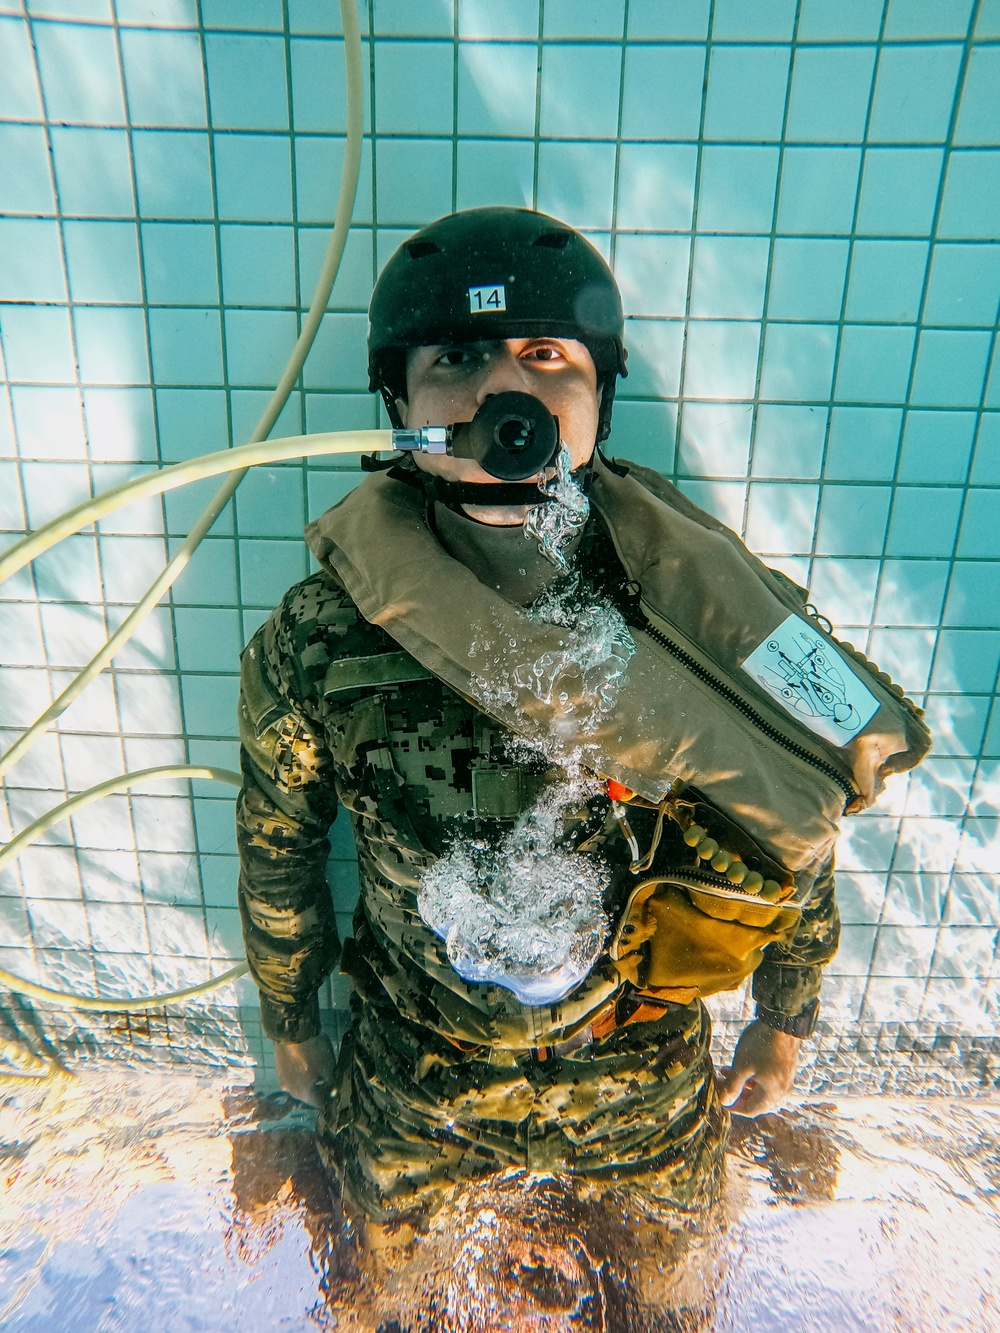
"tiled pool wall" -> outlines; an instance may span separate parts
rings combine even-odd
[[[802,584],[837,627],[924,703],[937,739],[932,759],[844,830],[839,881],[844,943],[829,971],[818,1063],[839,1087],[881,1070],[950,1063],[984,1085],[997,1082],[1000,757],[1000,383],[996,339],[1000,278],[1000,0],[371,0],[360,5],[366,72],[366,133],[357,209],[328,315],[274,435],[379,424],[363,368],[367,302],[377,270],[407,232],[450,209],[495,202],[537,205],[582,228],[613,263],[626,301],[631,373],[620,389],[611,451],[656,466]],[[330,0],[0,0],[0,526],[5,544],[83,498],[144,470],[245,441],[288,355],[317,275],[339,186],[347,114],[339,8]],[[318,460],[252,471],[175,588],[128,647],[7,778],[2,815],[13,832],[68,795],[128,769],[189,760],[234,769],[237,653],[286,588],[309,568],[300,529],[359,480],[354,468]],[[0,967],[49,984],[123,993],[194,983],[241,956],[230,790],[156,783],[107,799],[53,830],[0,881]],[[122,511],[44,556],[0,591],[0,743],[6,748],[118,624],[180,542],[216,485],[214,480]],[[53,1030],[97,1052],[131,1040],[170,1049],[167,1019],[72,1023],[49,1014]],[[219,995],[197,1024],[226,1048],[227,1019],[255,998],[246,980]],[[335,832],[333,872],[345,932],[357,882],[347,824]],[[727,1041],[746,1003],[742,994],[714,1004]],[[25,1023],[24,1005],[5,1000],[8,1023]]]

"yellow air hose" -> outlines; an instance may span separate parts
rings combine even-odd
[[[346,244],[359,179],[363,134],[363,61],[355,0],[340,0],[345,47],[347,98],[347,132],[344,163],[333,228],[317,284],[297,340],[277,386],[245,446],[222,451],[141,476],[78,506],[17,542],[0,556],[0,583],[65,538],[127,504],[211,476],[228,475],[176,553],[117,630],[55,700],[0,759],[0,778],[21,758],[128,641],[186,567],[192,555],[235,492],[248,467],[302,457],[369,452],[391,447],[390,431],[354,431],[266,440],[298,379],[325,312]],[[0,867],[17,857],[51,825],[104,796],[127,789],[137,782],[180,777],[206,778],[240,786],[239,774],[199,765],[171,765],[124,774],[70,798],[29,825],[0,850]],[[133,1011],[183,1002],[234,981],[248,970],[245,962],[201,984],[165,994],[119,998],[82,996],[37,985],[0,969],[0,984],[14,992],[67,1008],[98,1011]]]

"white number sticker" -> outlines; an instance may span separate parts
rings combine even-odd
[[[490,286],[474,286],[469,288],[470,309],[472,313],[487,313],[493,311],[506,311],[505,288],[503,284]]]
[[[742,668],[789,713],[818,735],[838,746],[846,745],[865,725],[878,709],[878,702],[834,647],[797,616],[791,615],[770,634],[742,664]]]

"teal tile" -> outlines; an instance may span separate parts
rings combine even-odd
[[[996,625],[996,590],[1000,583],[1000,561],[955,561],[945,607],[944,624],[992,628]]]
[[[714,45],[711,53],[704,127],[705,140],[750,141],[777,141],[781,138],[788,79],[790,48],[786,46],[736,46]],[[719,13],[717,4],[714,33],[718,35]],[[744,5],[741,12],[748,12]]]
[[[836,396],[844,402],[900,403],[905,399],[914,347],[915,331],[912,327],[893,328],[876,326],[854,325],[843,328],[836,384]]]
[[[538,55],[536,46],[522,43],[461,42],[458,49],[458,132],[460,136],[495,135],[530,137],[534,136]]]
[[[120,24],[131,24],[167,27],[198,27],[198,13],[197,0],[115,0],[115,11]]]
[[[992,341],[990,333],[982,331],[946,330],[924,330],[920,336],[911,400],[915,405],[978,406],[982,399],[985,374]]]
[[[231,538],[210,536],[204,540],[174,586],[173,600],[176,605],[234,605],[237,598],[235,554]],[[173,538],[167,543],[171,557],[182,542],[180,538]]]
[[[246,443],[271,399],[273,388],[269,386],[260,390],[233,388],[230,394],[230,408],[233,427],[233,438],[237,445]],[[288,398],[270,433],[270,437],[274,439],[302,434],[302,416],[301,395],[296,389]],[[284,352],[290,353],[293,344],[289,343]]]
[[[5,165],[0,177],[0,211],[7,214],[51,214],[56,211],[47,141],[44,129],[40,126],[8,124],[0,124],[0,159]]]
[[[333,313],[325,316],[304,369],[305,388],[327,391],[340,390],[366,392],[368,382],[366,349],[367,315],[350,313]]]
[[[358,470],[337,471],[329,470],[309,472],[307,487],[309,517],[314,519],[338,502],[358,485],[365,475]]]
[[[868,104],[875,60],[874,49],[863,47],[798,47],[795,55],[788,111],[786,137],[791,142],[834,143],[862,142],[864,136]]]
[[[375,80],[375,127],[378,134],[451,135],[454,127],[454,48],[452,42],[414,41],[376,41],[374,60]]]
[[[136,212],[126,132],[117,130],[52,127],[50,131],[56,180],[60,204],[64,216],[131,217]]]
[[[175,489],[165,494],[163,504],[167,533],[172,537],[186,537],[196,524],[225,478],[217,477]],[[233,533],[232,504],[226,506],[220,515],[214,521],[210,530],[214,538]],[[206,434],[202,430],[197,437],[202,444],[206,443]],[[197,450],[197,452],[215,452],[214,448]],[[200,600],[214,600],[210,597]]]
[[[679,393],[680,369],[683,346],[684,325],[682,320],[627,319],[625,326],[625,343],[629,351],[629,376],[618,395],[647,396],[658,398],[676,398]]]
[[[760,388],[760,396],[765,399],[790,402],[813,401],[825,402],[829,399],[836,345],[836,326],[825,324],[787,324],[767,322]]]
[[[299,532],[304,523],[304,473],[300,465],[259,467],[251,470],[240,485],[235,501],[240,537],[286,537]]]
[[[1000,558],[1000,489],[973,488],[967,493],[957,553],[962,558]]]
[[[770,249],[770,243],[766,237],[699,236],[695,239],[692,263],[690,313],[692,317],[741,318],[760,319],[762,315]]]
[[[995,324],[1000,303],[1000,247],[993,245],[956,244],[939,244],[934,247],[924,315],[926,324],[990,326]]]
[[[58,222],[54,219],[2,218],[0,222],[0,301],[33,302],[63,301],[67,300]]]
[[[367,310],[375,275],[372,271],[374,238],[370,227],[351,227],[328,304],[331,310]],[[299,227],[299,302],[304,308],[311,301],[330,242],[330,232],[325,229]]]
[[[18,452],[22,458],[82,459],[87,457],[86,439],[78,389],[34,386],[19,386],[12,389],[11,396]]]
[[[920,45],[916,46],[884,46],[880,53],[868,138],[871,143],[927,143],[942,142],[947,138],[963,48],[958,45]]]
[[[108,27],[67,23],[52,24],[46,23],[33,26],[44,99],[48,118],[57,122],[111,126],[125,124],[126,118],[114,29]]]
[[[226,364],[229,384],[270,387],[279,379],[298,332],[295,314],[290,311],[228,310],[224,313],[226,340]]]
[[[84,389],[84,406],[90,455],[96,460],[111,461],[157,461],[157,452],[152,393],[146,388],[95,387]]]
[[[972,475],[973,483],[985,485],[1000,485],[1000,414],[990,412],[981,414]]]
[[[892,627],[873,631],[870,644],[872,659],[912,695],[926,691],[937,633],[926,630]]]
[[[301,535],[305,520],[301,506],[284,514],[286,530],[293,540],[246,540],[241,537],[239,545],[241,602],[244,606],[269,608],[278,604],[289,587],[307,576],[307,551]]]
[[[240,619],[237,609],[177,607],[174,613],[178,659],[181,671],[198,672],[231,672],[242,648]]]
[[[951,153],[949,160],[938,230],[939,238],[995,240],[996,220],[1000,213],[1000,150],[987,151],[972,150]]]
[[[155,395],[156,416],[162,457],[167,462],[179,461],[227,447],[228,431],[225,392],[220,389],[169,389],[157,387]]]
[[[754,395],[760,340],[760,325],[752,322],[712,321],[691,322],[688,328],[683,390],[685,397],[713,399],[748,399]]]
[[[835,320],[839,318],[842,307],[848,251],[848,241],[790,238],[779,237],[774,241],[768,296],[768,316],[772,318]]]
[[[240,35],[229,33],[208,33],[205,38],[208,96],[213,126],[218,129],[283,130],[288,128],[288,96],[284,42],[280,37]]]
[[[25,0],[25,10],[33,17],[64,19],[72,19],[77,18],[109,21],[111,17],[111,0]]]
[[[873,40],[879,36],[885,0],[837,0],[837,4],[830,4],[828,0],[801,0],[798,33],[798,41]]]
[[[618,184],[617,222],[619,230],[688,231],[692,226],[697,153],[695,145],[643,143],[623,143],[620,148]]]
[[[760,478],[814,478],[820,475],[828,414],[826,408],[797,404],[778,404],[762,403],[757,409],[751,465],[752,476]],[[767,370],[768,347],[765,337],[765,375]]]
[[[824,475],[834,480],[893,480],[901,434],[902,410],[894,408],[871,408],[835,407],[832,412]]]
[[[673,404],[660,402],[636,402],[622,400],[616,402],[612,434],[608,448],[612,456],[625,458],[669,475],[674,466],[676,423],[676,410]]]
[[[771,231],[778,162],[778,149],[763,147],[732,147],[717,145],[708,145],[703,149],[699,195],[697,206],[697,226],[699,230],[728,233],[767,233]]]
[[[374,30],[377,35],[388,34],[402,34],[414,36],[451,36],[455,21],[454,0],[426,0],[419,6],[411,4],[411,0],[374,0]]]
[[[810,573],[809,586],[810,598],[833,622],[835,626],[867,625],[872,619],[880,561],[851,558],[824,557],[814,560]]]
[[[1000,0],[981,0],[976,27],[976,36],[979,41],[991,37],[1000,37]]]
[[[67,221],[62,225],[71,298],[77,302],[109,302],[126,304],[139,303],[142,299],[142,285],[140,276],[138,239],[135,224],[130,222],[96,221]]]
[[[547,44],[543,47],[541,63],[540,134],[545,138],[596,139],[615,139],[618,131],[622,49],[616,45]],[[626,87],[630,79],[642,78],[637,68],[626,75]],[[643,135],[635,136],[632,130],[623,128],[625,137],[648,137]],[[662,132],[650,137],[663,138]]]
[[[766,4],[747,4],[745,0],[715,0],[712,21],[712,41],[744,40],[757,42],[770,40],[781,41],[791,39],[795,28],[797,0],[771,0]]]
[[[938,757],[947,755],[976,756],[982,746],[990,700],[986,698],[931,695],[925,700],[926,721],[935,739],[935,752]]]
[[[236,702],[239,697],[240,676],[199,676],[189,673],[180,677],[180,692],[184,707],[184,733],[188,736],[236,737],[239,732],[236,725]],[[222,801],[195,801],[195,819],[199,836],[199,848],[209,852],[227,852],[232,841],[232,832],[227,839],[215,832],[216,820],[232,825],[232,806]],[[203,816],[206,807],[213,815],[210,833],[206,827],[208,820]]]
[[[344,167],[344,140],[296,135],[295,140],[295,195],[299,222],[320,222],[329,227],[337,210],[337,199]],[[366,140],[361,150],[361,169],[358,175],[358,189],[355,197],[353,220],[356,225],[371,222],[372,176],[372,149],[370,140]]]
[[[120,40],[130,123],[134,126],[196,128],[206,125],[206,107],[201,45],[197,33],[162,30],[122,30]]]
[[[889,0],[884,33],[886,39],[925,38],[945,37],[964,38],[967,33],[974,0]]]
[[[363,394],[328,394],[314,393],[306,395],[306,428],[309,433],[376,428],[378,396]],[[310,459],[308,466],[313,467],[327,466],[342,467],[351,459],[330,457],[329,459]]]
[[[889,487],[827,484],[822,487],[816,546],[817,553],[823,555],[877,556],[881,554],[892,493]]]
[[[655,235],[619,235],[615,260],[615,272],[622,295],[626,315],[645,315],[678,316],[683,315],[687,290],[690,242],[687,236]]]
[[[951,556],[953,552],[962,503],[962,490],[955,488],[905,486],[897,488],[894,497],[886,549],[889,555],[900,557],[910,556],[915,557]]]
[[[627,139],[660,140],[695,140],[699,134],[706,49],[700,45],[631,45],[626,48],[624,90],[622,113],[622,136]],[[635,8],[633,3],[630,8],[630,32]]]
[[[899,480],[909,482],[962,482],[966,479],[976,426],[976,414],[972,412],[911,410],[907,413],[899,471]]]
[[[412,229],[420,226],[452,210],[452,146],[450,140],[385,140],[380,143],[377,158],[377,188],[380,223],[402,225]]]
[[[939,625],[950,566],[942,561],[913,559],[899,560],[890,558],[883,561],[876,611],[876,618],[879,623],[890,623],[931,626]]]
[[[0,82],[0,116],[27,120],[42,119],[43,115],[27,23],[19,15],[15,17],[0,17],[0,66],[4,71],[4,77]]]
[[[982,752],[984,756],[1000,756],[1000,699],[994,703],[989,719],[989,724],[983,741]]]
[[[545,0],[543,11],[543,34],[545,38],[566,38],[593,37],[620,40],[624,31],[625,0]]]
[[[941,150],[912,148],[896,149],[875,148],[867,150],[863,171],[857,225],[858,233],[872,235],[926,236],[930,234],[939,190],[943,157]]]
[[[283,25],[282,0],[201,0],[202,23],[206,29],[242,29],[281,32]]]
[[[746,541],[751,550],[762,554],[783,555],[808,555],[812,549],[819,487],[812,485],[792,484],[781,482],[753,482],[749,489]]]
[[[996,145],[998,114],[997,88],[1000,84],[1000,46],[973,47],[967,69],[959,114],[955,132],[954,143],[962,145]]]
[[[538,36],[539,20],[539,0],[458,0],[458,30],[461,38],[488,38],[496,40],[507,38],[534,38]]]
[[[77,352],[81,382],[96,385],[148,383],[150,376],[147,348],[145,311],[134,308],[97,308],[77,307],[74,312]]]
[[[753,414],[752,403],[728,403],[723,404],[687,402],[682,407],[679,446],[676,466],[679,473],[690,476],[743,477],[747,472]]]
[[[152,304],[173,305],[216,304],[219,299],[219,289],[215,227],[209,224],[143,223],[141,230],[147,300]]]
[[[994,348],[991,368],[983,405],[985,407],[1000,407],[1000,340],[998,340]]]
[[[208,135],[199,132],[141,131],[135,131],[132,138],[137,192],[141,214],[146,218],[177,218],[184,219],[211,218],[214,214]]]
[[[671,5],[664,5],[661,0],[630,0],[628,14],[628,38],[633,39],[648,39],[671,40],[702,39],[707,36],[710,13],[710,0],[672,0]]]
[[[292,110],[295,129],[300,132],[346,133],[347,124],[346,79],[343,75],[344,65],[344,44],[342,40],[318,39],[295,39],[290,42]],[[369,98],[366,86],[364,93],[364,128],[369,128]],[[363,49],[363,61],[366,72],[369,64],[367,42]]]
[[[531,206],[534,178],[534,145],[530,142],[502,142],[461,138],[458,143],[457,166],[457,208],[462,209],[498,204],[517,206]]]
[[[76,365],[71,336],[69,313],[65,308],[12,305],[0,307],[0,335],[8,379],[14,382],[41,383],[75,383]]]
[[[223,301],[228,305],[280,306],[295,307],[296,299],[294,234],[290,227],[274,226],[221,226],[220,233]]]
[[[239,868],[237,856],[219,855],[206,855],[200,858],[201,878],[206,906],[211,907],[236,906],[236,887]]]
[[[290,141],[284,136],[223,133],[214,136],[214,146],[219,218],[236,220],[289,222],[292,216]]]
[[[610,143],[543,142],[538,147],[537,206],[541,211],[563,219],[578,228],[609,230],[612,224],[613,191],[608,188],[594,188],[597,182],[613,183],[615,166],[615,145]]]
[[[150,309],[149,323],[154,380],[158,385],[182,385],[199,386],[220,384],[223,378],[220,319],[218,310],[179,309]]]
[[[845,316],[850,320],[899,323],[916,321],[920,310],[928,257],[928,246],[926,242],[859,240],[854,245],[851,260],[851,272]]]
[[[852,231],[861,156],[860,150],[851,148],[811,148],[787,147],[782,159],[777,226],[781,233],[830,234],[845,234]]]

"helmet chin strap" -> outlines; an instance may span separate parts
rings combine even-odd
[[[451,481],[417,467],[408,460],[392,464],[389,469],[389,476],[422,491],[428,502],[439,502],[454,510],[469,505],[485,507],[530,507],[553,502],[557,497],[540,489],[537,482],[511,482],[481,483]],[[593,479],[593,456],[572,474],[585,494],[589,494]]]

